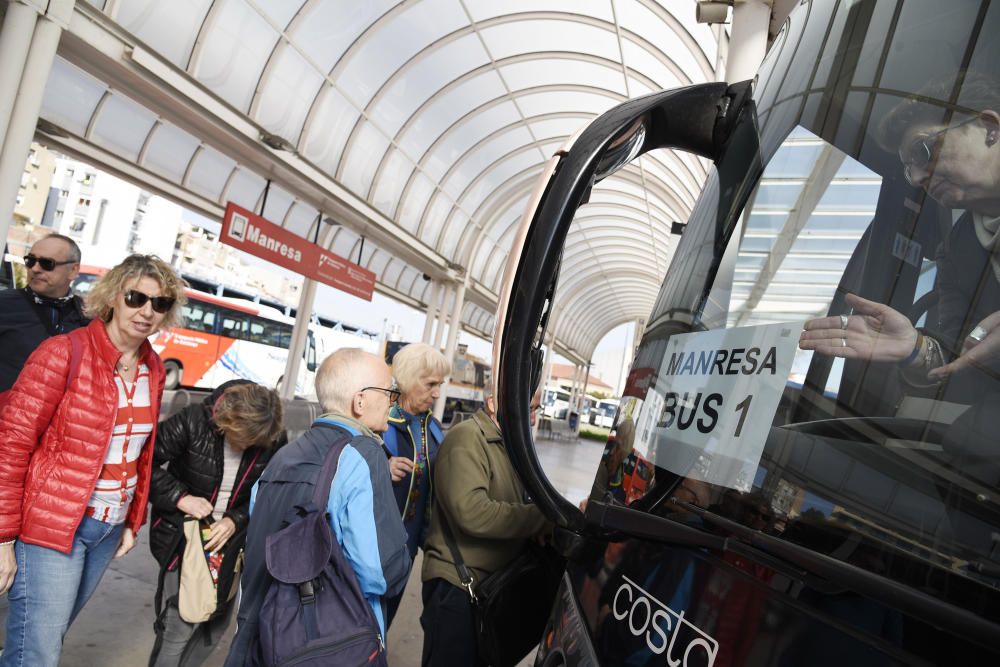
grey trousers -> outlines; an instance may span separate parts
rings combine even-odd
[[[177,606],[177,596],[179,584],[178,571],[165,573],[163,594],[164,608],[162,613],[163,633],[155,644],[149,663],[150,667],[196,667],[202,664],[219,644],[231,621],[236,600],[231,601],[224,612],[217,617],[207,622],[194,624],[186,622],[180,617]]]

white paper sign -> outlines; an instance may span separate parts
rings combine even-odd
[[[655,438],[651,446],[651,458],[655,464],[680,475],[743,491],[751,488],[771,424],[790,372],[804,322],[794,322],[750,327],[723,329],[676,335],[670,338],[651,393],[655,392],[662,402],[655,428]]]

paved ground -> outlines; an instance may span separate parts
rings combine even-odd
[[[67,634],[61,666],[66,667],[138,667],[146,664],[152,645],[153,600],[157,571],[145,540],[148,531],[143,530],[137,548],[122,560],[113,563],[95,595]],[[560,439],[539,441],[539,457],[554,486],[574,503],[587,496],[603,447],[598,443],[569,437],[556,431]],[[389,662],[394,667],[417,667],[420,663],[422,636],[419,618],[421,608],[419,572],[420,559],[419,555],[395,622],[389,633]],[[223,665],[228,636],[206,664],[207,667]],[[6,620],[6,597],[0,603],[0,620]]]

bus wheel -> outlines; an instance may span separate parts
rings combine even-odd
[[[182,368],[178,362],[173,360],[164,361],[165,373],[165,390],[172,390],[179,387],[182,375]]]

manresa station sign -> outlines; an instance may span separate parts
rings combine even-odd
[[[221,238],[222,242],[312,279],[371,302],[375,283],[374,273],[337,255],[327,252],[315,244],[270,222],[264,218],[229,201],[223,216]]]

